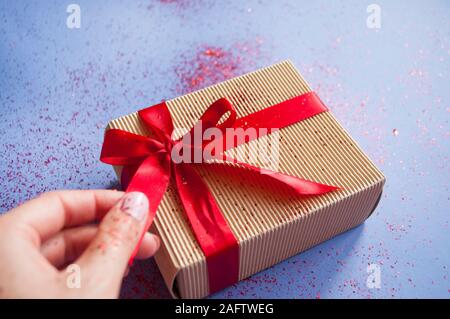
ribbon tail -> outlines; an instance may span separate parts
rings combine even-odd
[[[134,250],[128,263],[131,265],[138,251],[146,231],[148,230],[152,223],[156,214],[157,209],[167,189],[170,179],[170,161],[167,154],[160,154],[157,156],[150,156],[145,159],[138,168],[128,185],[126,189],[126,193],[135,191],[142,192],[147,196],[149,203],[149,210],[145,230],[142,234],[137,245]]]
[[[267,169],[254,166],[244,162],[239,161],[233,158],[223,154],[221,160],[227,163],[234,163],[249,170],[249,171],[260,174],[263,174],[268,177],[287,186],[300,195],[319,195],[327,193],[335,190],[340,189],[340,187],[319,183],[312,181],[307,180],[297,177],[277,172]]]
[[[210,293],[220,290],[238,281],[239,273],[239,246],[237,240],[232,232],[209,189],[205,183],[195,170],[189,164],[181,163],[173,166],[175,178],[179,195],[192,229],[197,241],[205,255],[207,264]]]

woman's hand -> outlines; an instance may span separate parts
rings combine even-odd
[[[145,228],[148,211],[148,200],[144,194],[136,192],[125,194],[121,192],[109,190],[82,190],[80,191],[58,191],[46,193],[14,209],[0,217],[0,298],[114,298],[118,297],[123,277],[127,271],[128,261]],[[159,249],[159,237],[146,232],[136,258],[149,258]],[[100,220],[100,224],[93,223]]]

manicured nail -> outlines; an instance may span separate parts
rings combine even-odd
[[[133,217],[139,221],[143,221],[146,217],[148,213],[148,200],[145,194],[138,192],[129,192],[122,198],[120,206],[120,210],[125,213]]]

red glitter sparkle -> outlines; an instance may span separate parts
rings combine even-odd
[[[255,45],[241,44],[236,44],[230,49],[225,49],[220,47],[203,45],[193,54],[188,53],[181,56],[181,61],[176,64],[175,72],[179,79],[179,83],[176,88],[177,94],[185,94],[220,82],[233,77],[246,73],[255,68],[254,62],[256,57],[260,57],[259,45],[263,42],[259,39]]]

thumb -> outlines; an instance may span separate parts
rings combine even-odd
[[[148,217],[149,203],[145,194],[138,192],[131,192],[124,195],[105,216],[99,225],[99,229],[96,235],[77,263],[80,267],[82,274],[81,280],[82,288],[89,289],[90,293],[98,297],[117,297],[119,292],[124,273],[126,271],[128,262],[135,248],[146,229],[146,221]]]

